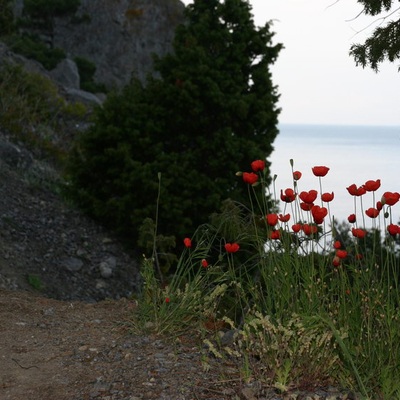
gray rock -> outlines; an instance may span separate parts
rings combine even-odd
[[[100,274],[104,279],[110,278],[113,274],[113,272],[116,267],[116,258],[112,256],[110,257],[109,257],[105,260],[101,262],[99,266]]]
[[[77,258],[73,257],[69,258],[68,258],[61,261],[61,265],[66,269],[71,272],[77,272],[81,270],[84,264],[83,261]]]
[[[29,152],[21,149],[17,146],[6,141],[0,139],[0,160],[7,164],[11,168],[27,169],[33,164],[33,159]]]
[[[164,55],[172,50],[172,42],[176,26],[184,21],[184,4],[175,0],[124,0],[110,1],[106,0],[81,0],[81,4],[72,22],[70,16],[55,19],[53,46],[61,48],[72,57],[78,56],[86,59],[96,65],[95,81],[103,83],[109,88],[120,87],[128,83],[133,75],[143,81],[153,67],[153,54]]]
[[[63,59],[56,67],[56,68],[50,71],[50,75],[54,80],[65,88],[80,90],[80,79],[79,72],[77,66],[73,60],[69,59]]]
[[[72,88],[66,88],[66,93],[69,100],[73,102],[80,102],[86,104],[92,105],[95,104],[100,105],[102,104],[102,100],[100,100],[100,98],[93,94],[88,92]]]

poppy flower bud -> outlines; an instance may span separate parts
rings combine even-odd
[[[302,177],[302,173],[299,171],[294,171],[293,174],[293,178],[296,182],[297,181]]]
[[[356,215],[354,214],[350,214],[347,219],[348,219],[348,222],[351,223],[355,223],[356,221]]]

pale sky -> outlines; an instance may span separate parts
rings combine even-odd
[[[400,61],[393,63],[386,62],[380,66],[380,72],[376,73],[369,68],[356,67],[353,58],[348,55],[351,44],[363,42],[379,22],[378,18],[362,16],[355,19],[361,10],[361,6],[354,0],[278,0],[250,0],[256,25],[261,25],[270,20],[274,20],[273,30],[276,34],[274,39],[286,46],[281,52],[276,63],[272,68],[273,80],[281,96],[279,105],[282,109],[279,119],[281,123],[362,125],[400,125],[400,74],[398,70]],[[192,0],[183,0],[186,5]]]

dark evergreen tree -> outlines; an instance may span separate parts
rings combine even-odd
[[[370,66],[373,70],[378,71],[379,65],[386,60],[393,62],[400,58],[400,2],[395,0],[358,0],[364,7],[363,12],[367,15],[376,16],[380,15],[380,19],[385,20],[385,24],[379,24],[370,37],[362,44],[355,44],[351,46],[350,53],[354,58],[357,65],[361,65],[363,67]],[[393,18],[393,16],[397,16],[397,19]]]
[[[187,24],[177,27],[173,54],[155,60],[156,76],[149,76],[145,85],[135,80],[119,94],[111,95],[97,115],[95,125],[79,139],[70,163],[71,181],[81,203],[90,213],[133,240],[137,239],[138,227],[147,216],[154,219],[158,189],[157,173],[161,172],[161,190],[159,214],[159,232],[180,237],[191,234],[198,225],[207,221],[210,214],[218,210],[225,198],[248,201],[247,187],[234,174],[239,170],[247,170],[254,159],[265,159],[272,151],[272,144],[277,134],[278,110],[276,106],[278,95],[271,78],[270,66],[277,58],[281,45],[272,45],[272,34],[269,24],[259,28],[255,28],[248,0],[196,0],[186,10]]]

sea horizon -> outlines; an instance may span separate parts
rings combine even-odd
[[[345,125],[303,124],[295,124],[281,123],[279,126],[280,132],[273,144],[274,150],[268,160],[271,164],[271,176],[277,175],[275,186],[278,198],[281,189],[294,186],[291,174],[290,158],[294,161],[294,170],[299,170],[303,175],[298,184],[299,191],[315,189],[320,193],[319,180],[312,173],[311,168],[320,164],[331,168],[327,175],[321,179],[323,192],[334,192],[335,197],[330,205],[331,213],[339,221],[346,221],[348,215],[354,212],[354,197],[349,194],[346,188],[354,183],[358,186],[362,185],[368,180],[381,180],[381,186],[375,194],[369,193],[363,196],[363,206],[364,210],[375,205],[385,191],[400,192],[400,185],[398,175],[400,168],[400,126]],[[392,223],[398,223],[400,218],[400,203],[393,207]],[[359,214],[361,211],[361,205],[357,205]]]

